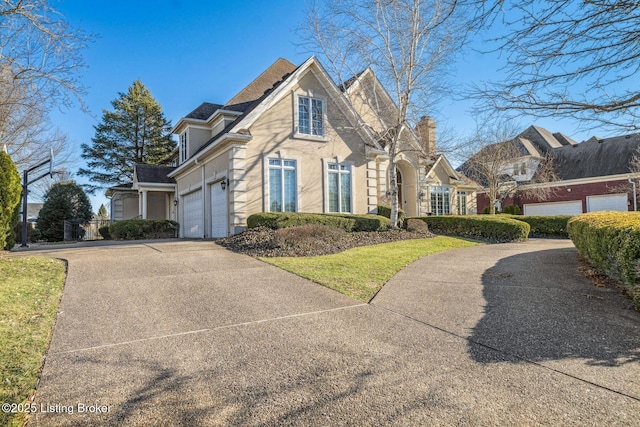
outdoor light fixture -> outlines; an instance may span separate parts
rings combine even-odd
[[[423,199],[424,201],[425,195],[424,191],[420,191],[419,195],[419,199],[422,201]]]
[[[223,179],[221,182],[221,187],[223,191],[227,189],[226,188],[229,183],[228,177],[227,179]]]
[[[177,206],[179,202],[177,198],[173,201],[174,206]]]

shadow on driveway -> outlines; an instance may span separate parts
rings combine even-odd
[[[620,304],[626,304],[615,290],[593,286],[585,288],[583,275],[576,270],[575,250],[567,249],[553,249],[515,255],[499,260],[495,266],[486,270],[482,276],[483,294],[486,303],[484,315],[473,330],[468,348],[474,360],[485,363],[504,362],[502,358],[492,359],[494,353],[485,351],[474,343],[479,343],[497,349],[508,349],[509,353],[529,361],[540,362],[564,359],[580,359],[586,365],[611,367],[640,362],[640,314],[630,309],[621,309]]]

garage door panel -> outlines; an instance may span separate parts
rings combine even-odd
[[[227,195],[225,190],[218,184],[213,184],[211,188],[211,237],[216,238],[223,237],[227,237],[228,231],[228,222]]]
[[[524,215],[575,215],[583,213],[582,208],[582,200],[574,200],[576,201],[554,202],[526,204],[524,206]]]
[[[183,230],[183,236],[189,238],[203,238],[203,226],[202,191],[199,190],[183,196],[183,220],[181,225]]]
[[[606,194],[608,195],[587,196],[587,212],[605,211],[607,210],[614,211],[628,211],[628,199],[627,194]]]

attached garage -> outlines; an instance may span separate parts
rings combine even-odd
[[[628,211],[628,199],[627,194],[606,194],[608,195],[588,196],[587,199],[587,211],[592,212],[609,210],[612,211]]]
[[[211,196],[211,237],[216,238],[227,237],[228,233],[228,212],[227,193],[218,182],[210,186]]]
[[[577,200],[573,201],[557,202],[542,203],[524,204],[524,215],[575,215],[583,213],[581,200]]]
[[[188,238],[204,238],[204,231],[202,190],[198,190],[187,194],[182,197],[183,214],[181,228],[182,226],[182,236]]]

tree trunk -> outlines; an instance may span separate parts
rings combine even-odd
[[[397,228],[399,203],[398,202],[398,190],[396,176],[397,173],[395,161],[391,155],[390,160],[389,168],[390,178],[390,189],[391,205],[390,222],[391,228]]]

